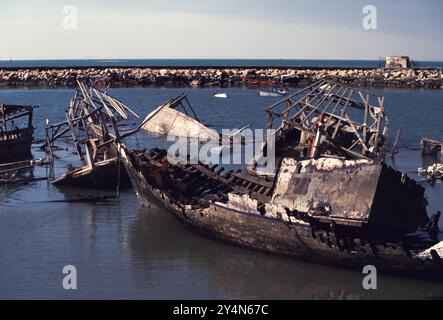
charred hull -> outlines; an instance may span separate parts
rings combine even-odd
[[[33,110],[38,107],[32,106],[10,105],[0,104],[0,163],[14,162],[24,160],[28,160],[32,158],[31,147],[33,140],[34,128],[32,124],[33,116]],[[14,121],[25,118],[28,120],[22,120],[21,129],[16,125]]]
[[[32,158],[31,147],[33,139],[33,128],[18,130],[14,132],[0,133],[0,163],[12,162],[31,159]]]
[[[424,194],[424,188],[408,177],[381,162],[362,160],[352,161],[329,158],[323,158],[317,160],[297,161],[290,159],[283,159],[276,181],[272,202],[283,206],[292,212],[306,214],[320,222],[359,227],[364,227],[382,234],[403,234],[416,231],[420,227],[424,227],[428,221],[426,210],[427,203]]]
[[[109,161],[99,162],[92,168],[87,167],[74,169],[69,171],[57,180],[52,181],[52,184],[56,186],[70,186],[80,188],[107,190],[114,190],[118,187],[122,188],[130,186],[131,182],[124,166],[115,159]]]
[[[179,174],[174,166],[161,166],[161,156],[154,159],[139,153],[129,153],[122,149],[122,157],[140,202],[147,207],[154,200],[169,210],[187,227],[209,237],[254,250],[325,264],[359,269],[368,264],[375,265],[382,271],[440,278],[443,270],[440,259],[423,256],[423,252],[439,241],[426,239],[421,235],[412,236],[375,232],[368,223],[357,226],[327,222],[312,215],[291,211],[270,201],[262,206],[265,198],[256,193],[240,194],[232,189],[238,188],[223,185],[223,180],[208,181],[217,177],[200,180],[200,186],[207,187],[211,183],[215,185],[209,193],[203,192],[200,198],[184,197],[184,191],[171,185],[169,178],[175,180]],[[226,197],[222,196],[226,191]]]

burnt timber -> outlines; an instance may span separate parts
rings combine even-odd
[[[117,125],[117,118],[127,120],[130,113],[138,117],[132,110],[121,102],[102,91],[78,81],[78,88],[74,97],[71,101],[70,106],[66,113],[66,121],[61,123],[46,127],[47,140],[45,147],[52,162],[54,161],[53,150],[54,142],[70,134],[69,140],[74,146],[81,163],[80,167],[70,166],[67,172],[57,179],[52,178],[51,184],[58,186],[64,185],[77,187],[110,190],[116,190],[130,185],[129,178],[116,150],[113,142],[118,132],[113,130]]]
[[[0,104],[0,153],[0,163],[11,162],[32,159],[31,147],[33,140],[34,128],[32,123],[34,106],[24,106]],[[27,121],[24,127],[20,128],[16,126],[14,121],[27,116]]]
[[[268,116],[266,126],[268,130],[275,129],[274,139],[276,159],[277,162],[286,157],[292,157],[298,160],[303,160],[315,158],[319,155],[330,157],[339,157],[351,160],[384,160],[387,149],[385,142],[388,136],[389,120],[384,108],[384,98],[359,89],[349,87],[327,80],[322,80],[279,101],[265,109]],[[257,163],[261,163],[260,158],[253,158],[247,169],[252,174],[257,174]],[[263,155],[267,154],[267,147],[266,143],[263,147]]]
[[[219,174],[220,168],[208,167],[202,164],[196,165],[170,165],[166,157],[166,151],[154,150],[147,154],[136,151],[129,151],[119,145],[123,160],[142,206],[148,206],[154,202],[160,204],[172,212],[184,225],[197,232],[209,237],[259,251],[325,264],[354,268],[360,268],[369,264],[375,265],[382,271],[424,276],[440,277],[443,270],[440,257],[443,253],[442,245],[425,234],[400,232],[396,227],[392,233],[388,226],[380,226],[375,220],[380,219],[374,211],[368,214],[369,221],[361,221],[330,216],[326,214],[314,211],[306,213],[290,209],[273,200],[278,186],[272,181],[236,172],[230,172],[224,175]],[[418,221],[410,222],[407,228],[429,222],[427,218],[419,217]],[[412,193],[417,186],[408,180],[403,187]],[[400,221],[390,216],[385,218],[386,224]]]
[[[115,157],[110,159],[97,162],[93,167],[87,166],[71,169],[61,177],[51,182],[54,186],[71,186],[81,188],[85,188],[105,190],[115,190],[117,186],[126,187],[129,183],[129,178],[124,168]]]
[[[377,266],[379,270],[442,278],[443,265],[440,258],[443,254],[443,245],[439,231],[427,232],[430,221],[427,215],[424,188],[404,174],[388,166],[385,161],[387,133],[387,119],[382,98],[328,81],[321,81],[267,109],[270,116],[267,127],[272,127],[275,107],[281,104],[286,108],[277,115],[282,118],[276,134],[278,165],[275,174],[260,176],[254,173],[230,172],[222,174],[224,169],[190,161],[176,164],[169,163],[166,150],[154,149],[147,153],[128,150],[117,141],[117,148],[141,203],[146,206],[155,201],[168,209],[186,226],[207,236],[248,248],[325,264],[356,268],[371,264]],[[301,94],[301,99],[293,98]]]

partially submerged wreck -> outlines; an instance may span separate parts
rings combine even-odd
[[[38,165],[42,165],[46,163],[44,159],[33,159],[31,160],[25,160],[17,162],[11,163],[0,164],[0,185],[10,185],[25,184],[36,181],[42,180],[46,180],[46,177],[34,177],[34,167]]]
[[[424,189],[408,176],[389,167],[384,161],[387,133],[383,98],[327,81],[321,81],[267,109],[270,115],[267,128],[272,128],[276,105],[286,105],[279,114],[282,120],[276,134],[278,165],[275,174],[259,176],[251,166],[249,173],[231,171],[223,174],[224,168],[191,163],[171,164],[165,150],[154,149],[149,152],[131,151],[117,140],[117,148],[141,203],[147,207],[153,200],[167,208],[186,226],[207,236],[256,250],[327,264],[356,268],[371,264],[385,271],[395,271],[425,276],[442,277],[443,243],[439,242],[438,218],[431,220],[427,217]],[[355,121],[355,116],[362,116],[362,122]]]
[[[32,123],[33,119],[33,110],[37,107],[33,106],[12,105],[0,104],[0,163],[13,162],[23,160],[27,160],[32,158],[31,147],[33,140],[34,128]],[[15,124],[22,119],[20,118],[27,118],[21,129]]]
[[[178,137],[187,137],[201,141],[218,140],[219,136],[217,132],[203,125],[189,102],[186,95],[183,94],[165,103],[157,108],[147,116],[143,122],[142,128],[149,133],[159,135],[170,135]]]
[[[53,151],[54,142],[70,134],[69,142],[74,145],[76,152],[81,163],[80,167],[69,166],[68,171],[60,177],[51,179],[52,184],[58,186],[71,186],[75,187],[114,190],[130,185],[129,178],[116,150],[113,142],[119,132],[114,130],[117,126],[116,117],[127,120],[130,113],[137,115],[121,102],[102,91],[79,82],[79,86],[75,96],[71,101],[70,106],[66,113],[66,121],[46,127],[46,133],[47,137],[46,148],[49,154],[49,158],[54,161]]]
[[[228,135],[224,135],[204,125],[197,115],[187,98],[187,95],[183,94],[168,101],[154,110],[145,118],[140,127],[149,133],[153,135],[177,137],[183,137],[189,139],[186,141],[194,143],[200,141],[226,142],[231,145],[235,143],[234,138],[250,127],[249,125],[245,126],[238,130]],[[244,141],[239,142],[244,144]]]

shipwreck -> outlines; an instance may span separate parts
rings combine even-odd
[[[31,147],[33,140],[34,128],[32,123],[33,121],[33,110],[38,107],[33,106],[11,105],[4,104],[0,104],[0,115],[1,119],[0,128],[0,163],[13,162],[32,159]],[[26,118],[21,127],[16,124],[24,118]]]
[[[214,140],[218,140],[219,136],[217,132],[209,128],[202,123],[189,102],[187,95],[183,94],[163,104],[147,115],[142,124],[142,129],[151,134],[165,136],[170,135],[178,137],[187,137],[201,141]]]
[[[384,160],[387,149],[387,117],[384,107],[384,99],[366,92],[342,86],[331,81],[323,80],[286,98],[267,109],[269,116],[267,128],[273,128],[278,117],[278,128],[275,134],[276,155],[279,164],[274,173],[263,175],[257,173],[254,159],[246,172],[238,171],[224,172],[224,168],[197,163],[171,163],[165,150],[154,149],[148,152],[127,149],[117,138],[116,145],[141,204],[148,207],[152,202],[159,203],[172,212],[185,226],[204,235],[251,249],[331,265],[359,268],[369,264],[377,266],[381,271],[392,271],[423,276],[442,277],[443,245],[438,228],[438,216],[429,220],[424,188],[404,174],[390,167]]]
[[[210,141],[224,143],[229,147],[235,143],[245,143],[244,139],[236,142],[235,137],[241,135],[244,130],[248,129],[251,125],[247,125],[236,131],[225,134],[219,133],[215,130],[208,127],[201,121],[190,103],[186,94],[183,94],[170,100],[158,107],[153,112],[149,113],[139,127],[151,135],[159,136],[182,137],[187,138],[188,143],[193,143],[201,141]]]
[[[55,142],[62,139],[69,144],[73,145],[81,165],[77,167],[69,164],[67,172],[55,179],[53,171],[50,178],[52,184],[56,186],[70,186],[84,188],[111,190],[116,190],[130,185],[129,178],[124,167],[121,163],[114,141],[120,132],[113,129],[118,126],[117,119],[127,120],[130,113],[137,117],[139,116],[120,101],[105,92],[91,86],[78,82],[78,88],[66,113],[66,121],[46,126],[46,142],[44,147],[53,166],[55,159],[54,154]],[[123,137],[138,131],[137,128],[126,133]]]

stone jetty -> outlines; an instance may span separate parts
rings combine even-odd
[[[94,67],[92,68],[64,68],[0,69],[0,87],[14,87],[18,86],[35,87],[74,87],[77,80],[91,79],[95,85],[104,86],[109,85],[118,87],[147,86],[270,86],[280,82],[287,83],[292,86],[304,86],[323,78],[330,78],[340,83],[354,86],[369,87],[422,88],[443,89],[443,69],[387,69],[383,68],[371,69],[357,69],[287,68],[209,68],[205,67],[175,68],[123,67]]]

